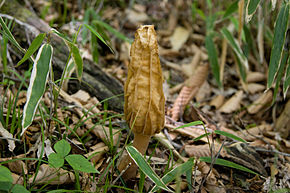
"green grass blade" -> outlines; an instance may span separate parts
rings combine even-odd
[[[189,170],[191,170],[194,164],[194,159],[192,158],[186,162],[178,166],[170,171],[161,178],[161,179],[165,185],[169,183],[175,179],[182,174]],[[155,185],[150,192],[154,192],[158,190],[159,188]]]
[[[201,121],[193,121],[195,122],[191,122],[178,127],[174,129],[174,130],[182,128],[194,126],[199,125],[203,125],[203,122]]]
[[[21,47],[12,34],[9,29],[6,25],[3,19],[2,18],[1,16],[0,19],[0,24],[3,30],[3,35],[7,37],[11,43],[17,47],[21,52],[25,53],[25,50]]]
[[[136,148],[132,146],[127,146],[126,149],[128,152],[130,156],[138,166],[144,174],[146,174],[156,185],[158,187],[167,191],[172,192],[163,182],[155,172],[150,166],[144,158]]]
[[[75,44],[70,44],[70,46],[72,53],[73,60],[76,68],[77,76],[79,81],[81,81],[82,77],[83,69],[83,60],[80,54],[80,52],[78,48]]]
[[[228,17],[232,14],[238,10],[238,4],[239,0],[237,0],[231,4],[226,10],[223,16],[223,20],[224,19]]]
[[[223,131],[219,130],[215,130],[214,133],[225,136],[232,139],[245,143],[248,142],[243,139],[233,134]]]
[[[240,73],[244,82],[245,82],[246,78],[246,73],[245,73],[248,69],[248,61],[241,48],[238,43],[234,38],[232,34],[227,30],[229,29],[223,28],[221,31],[222,35],[226,38],[229,44],[234,51],[237,57],[238,61],[238,64],[239,62],[241,66],[240,69]]]
[[[259,174],[245,167],[240,165],[227,160],[222,159],[218,158],[217,160],[216,158],[215,164],[228,167],[237,169],[243,171],[254,174],[259,175]],[[207,162],[207,163],[211,163],[212,161],[211,157],[200,157],[200,161]]]
[[[23,58],[18,62],[16,67],[18,67],[20,65],[32,56],[36,50],[40,47],[42,42],[44,39],[46,35],[45,33],[42,33],[38,35],[32,42],[30,46],[27,50]]]
[[[211,133],[207,133],[200,135],[200,136],[193,139],[193,141],[197,141],[203,138],[204,137],[211,135]]]
[[[96,36],[106,45],[107,45],[109,49],[110,49],[113,54],[114,52],[114,51],[111,47],[102,37],[93,27],[87,24],[82,24],[87,28]]]
[[[277,18],[274,30],[274,34],[273,45],[272,47],[270,61],[269,66],[268,79],[267,84],[267,88],[271,87],[274,81],[274,79],[278,71],[280,64],[281,61],[283,48],[285,40],[289,17],[289,9],[290,3],[285,3],[281,8]]]
[[[59,37],[64,40],[70,43],[73,43],[67,36],[61,33],[55,29],[52,28],[51,31]]]
[[[222,87],[220,76],[220,70],[219,66],[218,61],[217,51],[211,36],[207,35],[205,41],[205,46],[207,50],[209,58],[211,68],[213,72],[213,74],[217,83],[220,88]]]
[[[258,6],[260,2],[260,0],[248,0],[246,8],[246,19],[245,19],[247,23],[249,22],[256,11]]]
[[[92,21],[102,26],[112,33],[113,34],[118,38],[124,41],[126,41],[130,43],[130,45],[133,41],[133,40],[127,37],[123,34],[112,27],[106,23],[102,21],[98,20],[94,20],[96,21]]]
[[[42,45],[38,52],[37,56],[34,62],[31,76],[29,86],[27,92],[27,100],[23,110],[22,131],[21,135],[23,134],[25,130],[29,127],[33,120],[36,110],[41,99],[44,93],[46,88],[46,84],[51,66],[51,62],[52,58],[53,50],[52,46],[48,44],[43,44],[45,45]]]

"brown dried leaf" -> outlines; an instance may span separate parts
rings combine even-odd
[[[218,95],[214,97],[210,102],[210,106],[214,106],[216,109],[220,108],[223,103],[224,103],[224,98],[226,98],[222,95]]]
[[[72,97],[80,102],[80,103],[85,104],[87,103],[90,98],[90,96],[87,92],[82,90],[78,90],[77,92],[71,95],[71,97]]]
[[[27,174],[28,171],[26,165],[23,161],[19,160],[15,160],[17,161],[9,162],[8,163],[8,167],[11,171],[16,173],[19,174]]]
[[[164,110],[165,104],[165,98],[163,92],[163,80],[162,71],[159,58],[158,51],[157,37],[153,25],[144,25],[139,28],[135,34],[135,39],[131,47],[131,59],[128,68],[128,75],[125,86],[125,101],[124,112],[126,120],[133,132],[146,135],[152,135],[160,132],[164,125],[164,118],[165,114]]]
[[[248,72],[247,77],[247,82],[250,83],[264,81],[266,78],[265,74],[260,72]]]
[[[200,65],[197,69],[193,76],[186,80],[185,84],[174,103],[173,107],[171,110],[171,115],[172,119],[176,121],[183,113],[185,107],[192,99],[196,94],[203,83],[206,79],[208,74],[208,63],[204,64],[206,65]]]
[[[110,142],[111,137],[110,136],[110,129],[107,127],[100,125],[96,125],[92,131],[95,135],[105,142]],[[118,141],[120,134],[120,132],[118,130],[114,129],[112,130],[113,140],[113,144],[116,145]],[[94,126],[93,125],[91,122],[91,124],[87,124],[86,122],[86,126],[88,130],[89,129]]]
[[[231,113],[239,109],[240,107],[240,103],[242,99],[243,95],[243,91],[241,90],[239,91],[223,104],[221,108],[220,109],[219,108],[220,112],[227,113]]]
[[[250,114],[254,114],[259,112],[265,105],[269,104],[272,100],[273,95],[271,90],[268,90],[268,91],[262,94],[257,100],[253,102],[253,104],[247,108],[247,109]]]
[[[89,157],[90,157],[90,161],[95,164],[102,158],[106,150],[107,152],[109,148],[103,143],[99,143],[95,145],[91,147],[90,147],[93,151],[90,152],[84,155],[84,156],[88,158]]]
[[[248,89],[249,93],[253,94],[259,92],[264,91],[265,90],[265,86],[261,84],[254,83],[250,83],[246,86],[248,86]]]
[[[34,183],[42,183],[56,185],[73,183],[75,181],[75,177],[73,173],[71,172],[69,172],[61,168],[60,169],[52,168],[46,164],[42,164],[40,167],[35,180]],[[31,183],[33,182],[35,174],[33,176],[29,178],[28,182]]]
[[[173,34],[170,38],[171,46],[172,44],[172,49],[178,51],[183,45],[187,40],[190,34],[190,30],[188,30],[185,28],[179,26],[177,27],[176,27]]]
[[[285,106],[283,111],[280,115],[276,122],[275,123],[275,131],[278,131],[280,133],[281,137],[286,138],[289,136],[290,130],[290,100],[288,100]]]
[[[208,143],[203,145],[185,145],[185,152],[191,157],[198,157],[196,158],[203,157],[210,157],[211,155],[211,154]],[[221,144],[214,143],[215,147],[213,153],[216,154],[219,150],[221,146]],[[224,149],[223,148],[220,153],[223,157],[226,153]]]

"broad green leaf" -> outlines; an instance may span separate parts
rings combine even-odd
[[[222,35],[226,38],[229,44],[234,51],[237,57],[238,63],[240,63],[241,67],[240,68],[240,73],[244,82],[245,82],[246,78],[246,71],[247,71],[249,67],[248,66],[248,61],[242,50],[237,41],[238,40],[235,40],[233,36],[228,30],[229,29],[223,28],[221,31]]]
[[[240,165],[227,160],[222,159],[218,158],[214,164],[220,165],[228,167],[237,169],[243,171],[254,174],[259,175],[259,174],[245,167]],[[207,163],[211,163],[212,161],[213,160],[209,157],[200,157],[200,161],[207,162]]]
[[[45,33],[42,33],[38,35],[32,42],[30,46],[27,50],[23,58],[18,62],[16,67],[20,65],[32,56],[34,53],[40,46],[42,42],[46,35]]]
[[[0,23],[3,30],[3,35],[7,37],[12,44],[18,48],[21,52],[25,53],[25,50],[21,47],[12,34],[6,25],[1,16],[0,19]]]
[[[272,104],[274,104],[274,102],[275,102],[278,91],[280,85],[281,79],[282,81],[283,74],[287,60],[289,55],[287,51],[284,51],[282,55],[282,59],[279,67],[277,75],[276,84],[274,90]]]
[[[74,44],[70,44],[70,47],[71,49],[74,62],[74,63],[76,66],[77,76],[79,81],[81,81],[83,70],[83,60],[80,54],[78,47]]]
[[[21,193],[19,192],[24,193],[30,193],[25,187],[19,184],[15,184],[14,186],[13,184],[13,187],[11,191],[13,193]]]
[[[213,72],[213,74],[217,83],[220,88],[222,87],[220,76],[220,68],[219,68],[217,52],[216,48],[212,39],[211,36],[206,36],[205,42],[205,46],[207,50],[209,58],[211,68]]]
[[[64,160],[63,156],[62,156],[58,153],[51,153],[48,157],[48,161],[50,166],[54,168],[59,168],[63,166],[64,164]]]
[[[224,14],[223,19],[226,18],[238,10],[238,4],[239,0],[237,0],[231,4],[226,10]]]
[[[286,98],[286,96],[288,89],[290,85],[290,57],[288,57],[287,67],[284,80],[283,88],[284,98]]]
[[[245,142],[248,142],[243,139],[233,134],[223,131],[219,130],[215,130],[214,133],[225,136],[232,139],[242,142],[247,143]]]
[[[102,37],[94,28],[89,25],[85,24],[82,24],[87,28],[96,36],[106,45],[107,45],[109,49],[110,49],[113,54],[114,52],[114,51],[107,43]]]
[[[65,140],[63,139],[59,141],[54,145],[55,152],[56,151],[61,157],[65,158],[64,157],[68,155],[71,149],[71,148],[70,144]]]
[[[126,41],[130,43],[130,45],[133,41],[133,40],[127,37],[123,34],[112,27],[106,23],[102,21],[98,20],[94,20],[96,21],[92,21],[102,26],[112,33],[118,38],[124,41]]]
[[[75,154],[71,155],[69,155],[65,157],[65,160],[70,164],[73,169],[79,171],[89,173],[99,173],[94,167],[91,162],[89,162],[86,158],[81,155]]]
[[[51,66],[51,62],[52,58],[53,50],[52,46],[48,44],[43,44],[45,45],[42,45],[38,52],[37,56],[34,62],[29,85],[27,92],[27,100],[25,106],[24,105],[22,124],[22,131],[21,135],[23,134],[25,130],[29,127],[33,120],[36,110],[41,99],[44,93],[46,88],[46,84]]]
[[[174,130],[182,128],[194,126],[199,125],[203,125],[203,122],[201,121],[193,121],[195,122],[191,122],[178,127],[174,129]]]
[[[257,8],[260,2],[260,0],[248,0],[246,8],[246,19],[245,19],[247,23],[249,22],[256,11]]]
[[[274,79],[278,71],[282,57],[282,48],[283,50],[285,40],[289,17],[289,9],[290,3],[287,3],[282,6],[278,15],[277,18],[274,30],[274,34],[273,45],[272,47],[270,61],[269,66],[268,79],[267,84],[267,88],[271,87],[274,81]]]
[[[150,166],[148,163],[141,154],[135,147],[131,146],[127,146],[126,149],[130,156],[138,166],[144,174],[148,176],[156,185],[159,188],[163,189],[167,191],[172,192],[164,183]]]
[[[12,174],[9,169],[5,167],[0,165],[0,175],[1,173],[0,178],[0,182],[13,182]]]
[[[186,162],[178,166],[170,171],[161,178],[161,179],[165,185],[171,182],[182,174],[188,171],[189,170],[191,170],[194,164],[194,159],[191,158]],[[150,192],[154,192],[158,190],[159,188],[155,185]]]

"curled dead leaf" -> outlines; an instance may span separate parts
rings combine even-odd
[[[223,104],[219,110],[221,111],[219,112],[227,113],[231,113],[238,110],[240,108],[240,104],[243,96],[243,91],[241,90],[235,93],[237,94],[234,95]]]
[[[258,99],[254,101],[252,105],[250,105],[247,109],[250,114],[254,114],[258,113],[261,109],[272,101],[273,94],[271,90],[268,90],[268,91],[262,94]]]

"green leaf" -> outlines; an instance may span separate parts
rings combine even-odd
[[[71,49],[74,62],[74,63],[76,66],[77,76],[79,81],[81,81],[83,70],[83,60],[80,54],[78,47],[74,44],[70,44]]]
[[[157,187],[167,191],[172,192],[164,183],[150,166],[148,163],[141,154],[135,147],[131,146],[127,146],[126,149],[130,156],[138,166],[142,172],[146,175],[155,183]]]
[[[207,133],[200,135],[200,136],[193,139],[193,141],[197,141],[203,138],[204,137],[211,135],[211,133]]]
[[[114,52],[114,51],[107,43],[102,37],[94,28],[87,24],[82,24],[87,28],[96,36],[106,45],[107,45],[109,49],[110,49],[113,54]]]
[[[239,0],[237,0],[231,4],[226,10],[224,14],[223,19],[228,17],[232,14],[238,10],[238,4]]]
[[[24,193],[30,193],[26,188],[21,185],[17,184],[13,185],[13,187],[11,191],[13,193],[21,193],[19,192]]]
[[[193,121],[195,122],[191,122],[180,126],[174,129],[174,130],[182,128],[194,126],[199,125],[203,125],[203,122],[201,121]]]
[[[260,0],[248,0],[246,8],[246,19],[245,19],[247,23],[249,22],[256,11],[257,8],[260,2]]]
[[[290,3],[285,3],[281,8],[277,18],[274,30],[274,34],[273,45],[272,47],[270,61],[269,66],[268,79],[267,84],[267,88],[271,87],[274,81],[274,79],[278,71],[280,64],[282,56],[282,50],[284,45],[288,23],[289,17],[289,9]]]
[[[248,142],[243,139],[233,134],[223,131],[219,130],[215,130],[214,133],[225,136],[229,138],[234,139],[234,140],[246,143],[246,142]]]
[[[3,30],[3,35],[7,37],[12,44],[18,48],[21,52],[25,53],[25,50],[21,47],[12,34],[6,25],[1,16],[0,19],[0,23]]]
[[[222,87],[220,76],[220,70],[219,66],[218,61],[217,51],[211,36],[207,35],[205,41],[205,46],[207,50],[209,58],[211,68],[213,72],[213,74],[217,83],[220,88]]]
[[[54,148],[59,155],[63,157],[67,156],[69,153],[71,149],[71,148],[70,144],[65,140],[63,139],[59,141],[54,145]]]
[[[38,35],[32,42],[30,46],[26,52],[23,58],[18,62],[16,67],[20,65],[28,59],[29,59],[40,46],[42,42],[46,35],[45,33],[42,33]]]
[[[237,57],[240,73],[241,76],[243,81],[245,82],[246,80],[246,72],[248,69],[248,61],[242,50],[237,41],[238,40],[235,40],[233,36],[228,30],[229,29],[223,28],[221,31],[222,35],[226,38],[229,44],[234,51]]]
[[[288,57],[287,68],[285,75],[283,87],[284,98],[286,98],[286,96],[288,89],[290,85],[290,57]]]
[[[92,21],[102,26],[112,33],[113,34],[118,38],[124,41],[126,41],[130,43],[130,45],[133,41],[133,40],[127,37],[123,34],[112,27],[106,23],[102,21],[98,20],[94,20],[96,21]]]
[[[194,164],[194,159],[192,158],[186,162],[178,166],[170,171],[161,178],[161,179],[165,185],[171,182],[182,174],[188,171],[189,170],[191,170]],[[154,192],[158,190],[159,188],[155,185],[150,192]]]
[[[69,155],[65,157],[65,160],[70,164],[73,169],[79,171],[89,173],[99,173],[94,167],[91,162],[89,162],[86,158],[81,155],[75,154],[71,155]]]
[[[63,166],[64,164],[64,158],[58,153],[51,153],[48,157],[48,161],[50,166],[54,168],[59,168]]]
[[[259,174],[245,167],[240,165],[227,160],[222,159],[218,158],[218,160],[217,158],[215,164],[228,167],[237,169],[243,171],[254,174],[259,175]],[[207,163],[211,163],[212,161],[213,160],[209,157],[200,157],[200,161],[207,162]]]
[[[0,178],[0,182],[13,182],[12,174],[9,169],[5,167],[0,165],[0,175],[1,173]]]
[[[52,58],[53,50],[52,46],[48,44],[43,44],[45,45],[42,45],[38,52],[37,56],[34,62],[29,85],[27,92],[27,100],[25,106],[24,105],[22,124],[22,131],[21,135],[22,135],[32,122],[37,108],[40,101],[44,93],[46,88],[46,84],[51,66],[51,62]]]

